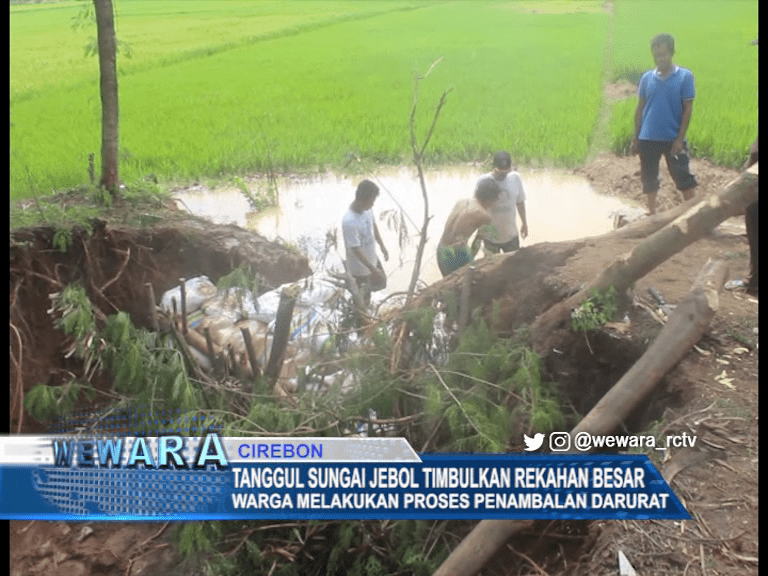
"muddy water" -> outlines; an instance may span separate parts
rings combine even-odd
[[[414,168],[401,167],[361,176],[327,174],[304,178],[283,178],[278,180],[279,206],[257,214],[253,213],[245,196],[237,188],[225,187],[210,190],[201,186],[177,192],[175,196],[190,211],[218,222],[232,222],[253,230],[271,239],[279,238],[292,244],[309,255],[315,271],[325,267],[338,267],[345,253],[340,227],[341,217],[353,199],[357,183],[366,176],[380,186],[380,194],[373,209],[379,229],[390,256],[383,264],[388,276],[387,293],[406,290],[410,281],[424,212],[421,189]],[[597,194],[584,178],[566,172],[550,170],[520,170],[525,188],[529,235],[521,244],[527,246],[541,242],[569,240],[611,231],[614,211],[634,209],[618,199]],[[462,166],[425,173],[431,219],[428,228],[428,238],[419,279],[428,284],[441,278],[436,261],[435,250],[446,219],[456,201],[470,197],[482,171],[476,167]],[[326,251],[327,237],[335,235],[337,247]],[[257,190],[260,182],[245,180],[251,190]]]

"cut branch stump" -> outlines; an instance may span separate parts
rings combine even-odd
[[[282,366],[286,348],[290,335],[290,328],[293,311],[296,299],[294,295],[287,290],[283,290],[280,296],[270,356],[264,372],[268,379],[270,384],[274,385],[278,379]]]

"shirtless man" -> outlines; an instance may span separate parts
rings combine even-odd
[[[471,248],[467,246],[467,242],[473,233],[482,227],[491,223],[491,218],[487,210],[496,200],[501,192],[498,182],[490,177],[479,180],[474,199],[461,200],[456,203],[446,222],[443,235],[437,247],[437,260],[439,268],[444,277],[468,263],[472,262],[479,248],[479,243]]]

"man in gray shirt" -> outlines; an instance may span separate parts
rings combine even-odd
[[[485,253],[511,252],[520,248],[520,235],[524,239],[528,234],[527,220],[525,206],[525,194],[521,177],[518,173],[512,170],[511,155],[505,151],[499,151],[494,155],[493,162],[494,170],[489,174],[483,176],[483,178],[490,176],[500,184],[501,192],[497,200],[487,209],[491,219],[491,225],[483,235],[483,244]],[[516,219],[518,212],[521,220],[521,227],[518,235]]]
[[[370,300],[370,292],[386,288],[386,276],[382,266],[376,254],[375,243],[379,245],[385,260],[388,260],[388,254],[380,235],[371,210],[380,190],[377,185],[367,179],[360,182],[357,188],[355,198],[342,219],[342,231],[345,244],[347,262],[350,274],[354,277],[363,294],[367,304]]]

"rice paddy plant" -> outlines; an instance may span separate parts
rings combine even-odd
[[[719,165],[738,167],[744,162],[749,146],[757,135],[757,48],[749,44],[757,35],[757,2],[736,0],[727,2],[713,0],[700,2],[680,1],[656,2],[648,0],[628,0],[615,3],[614,79],[625,78],[635,81],[639,80],[639,73],[654,67],[650,51],[650,39],[658,33],[669,32],[676,40],[675,62],[694,71],[696,91],[691,122],[687,135],[692,156],[708,158]],[[631,98],[615,105],[610,127],[613,149],[620,153],[627,150],[632,136],[636,99]]]
[[[117,57],[120,74],[127,74],[190,59],[203,57],[239,46],[281,36],[296,34],[303,30],[325,26],[341,21],[370,16],[396,8],[408,10],[418,3],[402,1],[397,8],[387,1],[356,2],[351,0],[286,2],[278,0],[205,0],[201,1],[177,0],[121,0],[114,3],[116,31],[120,41],[131,48],[129,59],[124,52]],[[95,24],[79,21],[83,5],[91,0],[74,0],[45,4],[27,4],[12,6],[10,12],[11,57],[10,68],[12,101],[20,101],[51,90],[86,82],[98,82],[98,65],[95,58],[84,58],[84,49],[96,36]]]
[[[542,162],[572,165],[583,159],[600,98],[600,69],[606,13],[534,14],[497,4],[456,3],[425,4],[416,10],[401,10],[401,3],[390,3],[391,10],[366,19],[347,19],[335,24],[216,52],[207,56],[175,61],[170,54],[167,65],[138,66],[120,76],[122,176],[131,179],[153,171],[160,178],[215,177],[239,172],[264,170],[267,161],[262,142],[270,142],[275,170],[342,165],[349,152],[389,164],[408,159],[407,119],[413,92],[413,70],[423,69],[441,55],[444,59],[419,95],[426,111],[445,87],[455,88],[432,144],[434,162],[483,158],[500,147],[508,148],[519,163]],[[12,196],[25,195],[29,179],[22,167],[29,166],[38,189],[47,191],[83,182],[88,153],[99,151],[99,105],[96,81],[47,90],[12,103]],[[352,3],[325,3],[343,12]],[[141,16],[149,26],[157,15],[149,11]],[[130,19],[118,17],[118,35]],[[417,120],[417,126],[428,123],[427,112]],[[125,2],[124,12],[139,3]],[[142,47],[133,42],[134,55]],[[195,6],[218,2],[195,2]]]

